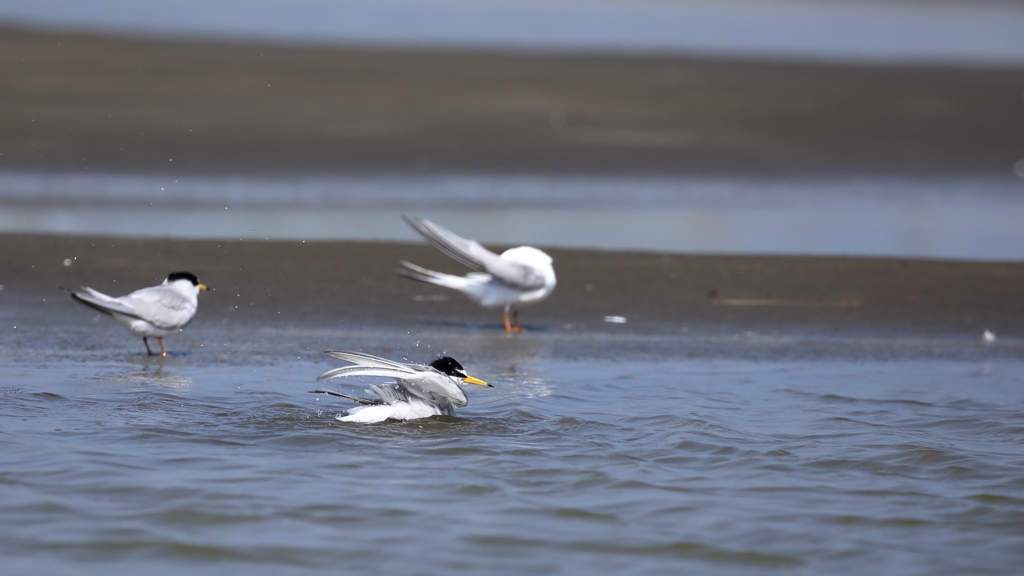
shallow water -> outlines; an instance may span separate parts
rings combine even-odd
[[[32,2],[0,2],[0,19],[36,26],[63,27],[140,35],[205,36],[299,43],[333,43],[444,47],[464,49],[541,50],[693,54],[885,63],[1021,64],[1024,60],[1024,41],[1019,33],[1024,14],[1019,2],[1008,0],[888,0],[731,0],[726,3],[706,0],[474,0],[246,0],[182,0],[173,4],[112,0],[51,0]]]
[[[687,340],[676,354],[605,353],[584,339],[577,354],[565,354],[567,335],[536,333],[513,338],[450,327],[425,338],[407,332],[259,329],[228,342],[218,333],[183,335],[167,341],[175,355],[165,360],[144,358],[128,347],[138,343],[113,327],[68,332],[55,339],[7,335],[0,342],[5,360],[0,369],[0,550],[7,575],[71,572],[177,574],[183,569],[220,574],[295,574],[319,571],[371,573],[646,574],[686,573],[885,574],[1014,574],[1024,562],[1024,455],[1024,365],[1019,354],[987,354],[973,343],[951,343],[968,351],[959,360],[843,354],[859,342],[835,340],[836,353],[813,361],[784,353],[756,361],[728,355],[686,358]],[[368,425],[336,422],[347,401],[309,394],[318,374],[341,363],[317,352],[329,344],[422,361],[435,355],[442,343],[474,373],[497,387],[469,390],[470,404],[455,417]],[[406,348],[382,350],[380,341],[404,343]],[[333,389],[361,390],[333,380]]]
[[[422,241],[400,218],[411,213],[451,227],[459,234],[487,243],[589,248],[724,253],[850,255],[987,260],[1024,260],[1024,178],[1014,176],[751,178],[734,177],[439,174],[279,177],[220,177],[24,172],[0,172],[0,232],[188,238]]]

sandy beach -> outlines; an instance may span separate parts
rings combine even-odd
[[[560,283],[549,300],[522,310],[523,323],[539,332],[574,334],[601,333],[664,336],[716,336],[745,333],[814,337],[827,336],[979,340],[986,329],[996,333],[1004,344],[1024,337],[1024,305],[1019,296],[1024,288],[1024,264],[897,260],[893,259],[679,255],[652,253],[551,249]],[[57,287],[87,285],[115,295],[159,282],[170,270],[190,270],[216,290],[202,296],[201,324],[215,325],[226,319],[246,325],[269,322],[276,326],[316,328],[365,325],[422,330],[447,326],[476,329],[485,334],[502,332],[500,311],[481,309],[456,293],[399,278],[395,270],[402,259],[447,272],[464,273],[464,268],[426,245],[353,242],[212,241],[1,235],[4,322],[14,325],[32,316],[31,325],[79,326],[90,316],[76,307]],[[624,316],[626,324],[604,322],[606,316]]]

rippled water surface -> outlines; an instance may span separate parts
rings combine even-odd
[[[113,328],[92,350],[62,356],[57,350],[25,350],[8,337],[0,373],[0,547],[6,574],[81,573],[180,574],[183,568],[213,574],[389,573],[630,574],[710,573],[849,574],[1013,574],[1024,564],[1024,362],[1011,356],[956,360],[742,359],[675,356],[655,358],[559,354],[547,334],[530,334],[518,339],[456,337],[448,350],[496,388],[470,390],[470,405],[456,417],[371,425],[338,423],[334,418],[349,403],[308,393],[317,375],[339,363],[316,352],[318,338],[354,346],[359,334],[238,342],[222,348],[178,338],[171,349],[190,350],[160,361],[120,350],[128,338]],[[426,360],[436,351],[411,346],[389,354]],[[291,352],[283,342],[307,342]]]

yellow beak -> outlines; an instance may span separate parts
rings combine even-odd
[[[198,283],[198,289],[201,291],[207,291],[208,289],[208,287],[204,284],[200,283],[199,285]]]
[[[484,381],[471,376],[468,376],[462,380],[463,383],[480,385],[484,386],[493,387],[493,386]]]

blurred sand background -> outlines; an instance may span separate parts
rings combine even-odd
[[[206,173],[259,172],[315,173],[392,170],[573,172],[752,173],[909,173],[992,172],[1007,175],[1024,153],[1024,74],[1021,68],[829,65],[673,57],[520,54],[455,51],[315,47],[199,41],[153,41],[75,33],[42,32],[6,27],[0,35],[0,169]]]

